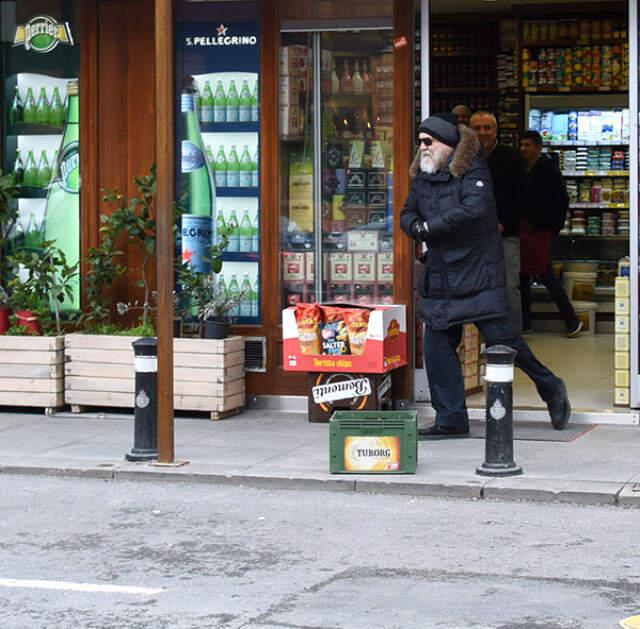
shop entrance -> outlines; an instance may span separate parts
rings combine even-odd
[[[458,105],[466,105],[471,111],[486,110],[497,118],[497,142],[519,149],[521,134],[529,128],[542,133],[544,151],[558,163],[571,201],[565,225],[552,246],[553,266],[584,328],[576,338],[567,338],[565,323],[544,285],[534,277],[531,288],[531,322],[525,338],[535,354],[567,383],[574,409],[600,422],[604,411],[619,423],[637,423],[637,414],[632,412],[633,356],[635,321],[635,281],[628,279],[635,257],[629,246],[637,229],[631,182],[637,183],[632,149],[635,125],[631,124],[629,91],[630,63],[630,21],[627,2],[583,2],[580,7],[552,0],[528,6],[519,2],[500,2],[500,9],[488,2],[456,1],[456,14],[451,14],[451,3],[444,0],[423,1],[422,11],[428,10],[428,20],[422,19],[422,34],[429,33],[429,46],[422,50],[421,65],[428,64],[428,89],[422,88],[423,111],[416,111],[416,118],[425,116],[425,98],[431,112],[451,110]],[[484,407],[482,359],[472,329],[466,331],[460,353],[470,409]],[[514,405],[523,412],[545,408],[530,380],[518,371],[514,388]],[[416,397],[428,400],[428,386],[421,372],[421,351],[416,352]]]

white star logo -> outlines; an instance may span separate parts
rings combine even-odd
[[[219,24],[221,25],[217,28],[217,32],[218,36],[222,36],[226,35],[228,28],[226,27],[222,24]]]

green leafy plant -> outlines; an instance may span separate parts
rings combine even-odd
[[[73,280],[78,273],[79,263],[69,266],[64,252],[55,246],[55,241],[43,241],[41,249],[34,251],[20,250],[7,257],[13,275],[8,285],[11,292],[10,302],[14,310],[30,310],[37,314],[43,330],[50,327],[51,318],[49,304],[53,308],[56,334],[61,334],[60,304],[66,300],[73,300]]]
[[[19,185],[16,185],[12,174],[3,174],[0,169],[0,249],[2,249],[6,236],[11,232],[15,225],[18,218],[18,209],[15,200],[19,193]]]

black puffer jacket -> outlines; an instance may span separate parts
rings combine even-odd
[[[420,279],[419,315],[434,329],[445,329],[453,325],[499,317],[508,314],[505,267],[502,241],[499,231],[490,173],[475,134],[468,128],[460,126],[461,139],[444,169],[433,175],[419,171],[419,153],[412,166],[413,183],[409,196],[401,213],[400,227],[410,236],[414,220],[426,221],[429,230],[427,242],[428,250],[423,259],[424,269]]]
[[[549,230],[557,234],[564,226],[565,218],[569,205],[569,199],[563,177],[557,165],[548,155],[542,154],[537,162],[530,170],[525,179],[524,216],[535,230]]]

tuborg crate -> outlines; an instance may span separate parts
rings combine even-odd
[[[387,473],[412,474],[416,472],[417,458],[417,411],[335,411],[330,420],[330,473]]]

